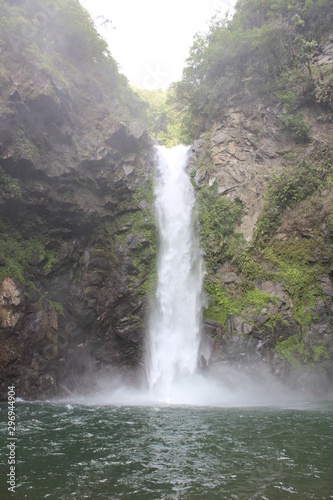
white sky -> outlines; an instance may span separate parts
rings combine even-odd
[[[184,63],[196,32],[203,32],[207,30],[210,20],[217,10],[225,14],[228,10],[231,14],[234,0],[100,0],[80,0],[81,4],[91,13],[94,19],[101,15],[113,22],[105,28],[98,28],[102,35],[108,42],[111,53],[132,85],[147,89],[161,88],[165,89],[169,84],[180,79]]]

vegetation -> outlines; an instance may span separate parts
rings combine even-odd
[[[172,86],[165,91],[159,90],[134,89],[145,105],[145,110],[142,116],[148,131],[154,137],[162,144],[167,147],[171,147],[181,143],[188,144],[191,142],[191,138],[185,126],[186,118],[183,109],[175,100],[175,93]]]
[[[236,13],[232,19],[214,17],[208,33],[196,35],[181,81],[175,85],[176,97],[188,114],[187,122],[191,124],[188,130],[197,133],[203,130],[216,119],[221,117],[226,106],[244,101],[264,98],[269,101],[279,99],[285,107],[282,116],[282,126],[295,134],[297,141],[308,141],[308,134],[302,115],[294,112],[305,102],[312,102],[332,108],[332,70],[315,70],[311,64],[313,54],[320,49],[322,41],[331,28],[333,19],[331,0],[269,0],[265,2],[254,0],[239,0],[236,6]]]
[[[280,342],[276,345],[275,350],[282,358],[289,362],[290,365],[295,369],[299,368],[302,366],[310,367],[316,363],[320,362],[322,366],[328,366],[331,358],[325,342],[319,342],[315,344],[311,342],[307,346],[305,334],[297,335],[299,334],[294,334],[287,339]]]
[[[266,194],[266,202],[261,216],[257,224],[257,228],[255,238],[256,245],[260,246],[268,241],[281,222],[286,211],[312,195],[317,190],[325,185],[333,174],[333,150],[328,144],[316,143],[310,156],[303,161],[293,166],[286,167],[282,173],[271,178]]]
[[[89,72],[89,77],[83,83],[82,89],[110,103],[116,98],[123,106],[118,108],[124,120],[127,109],[132,116],[141,117],[144,106],[128,85],[125,77],[119,73],[117,64],[111,55],[105,40],[100,37],[89,14],[80,4],[79,0],[32,0],[28,2],[0,0],[0,88],[4,91],[10,84],[12,75],[17,72],[22,83],[20,90],[21,97],[32,98],[38,90],[38,86],[28,84],[31,80],[35,82],[42,81],[44,90],[57,100],[59,92],[72,94],[74,81],[80,79],[82,74]],[[82,114],[85,110],[85,106],[81,106]],[[115,113],[117,108],[113,107]]]
[[[20,198],[21,196],[21,188],[20,184],[18,180],[8,175],[4,172],[2,167],[0,165],[0,203],[7,200],[11,199]]]
[[[270,304],[276,304],[276,297],[270,295],[262,292],[253,286],[246,288],[239,287],[235,293],[233,293],[226,287],[210,280],[206,280],[205,289],[210,298],[204,313],[206,319],[217,321],[223,325],[225,325],[230,316],[243,316],[245,307],[248,313],[256,314],[269,305]],[[273,320],[281,319],[277,315],[273,318],[271,314],[270,319]]]
[[[205,252],[205,260],[207,268],[211,271],[216,271],[220,265],[234,257],[243,241],[243,236],[235,231],[235,226],[241,222],[242,210],[242,203],[237,199],[234,203],[225,197],[218,196],[214,188],[207,187],[200,190],[198,198],[200,231],[200,237],[203,248]]]
[[[0,230],[1,234],[0,245],[0,283],[7,276],[17,280],[23,284],[30,286],[34,286],[38,279],[38,275],[46,274],[51,271],[52,267],[57,261],[57,255],[56,251],[47,249],[47,241],[42,236],[23,234],[16,230],[14,226],[10,223],[6,224],[0,222]]]
[[[150,133],[168,147],[181,142],[188,143],[217,120],[222,121],[225,107],[245,102],[280,103],[280,128],[298,144],[309,144],[311,136],[304,109],[305,105],[314,105],[329,113],[333,111],[333,69],[315,67],[312,62],[333,22],[331,0],[238,0],[233,20],[214,18],[207,34],[196,36],[181,81],[166,91],[130,90],[125,78],[120,74],[105,42],[97,33],[90,17],[77,0],[32,0],[28,2],[0,0],[0,87],[3,95],[9,94],[15,74],[20,76],[23,100],[34,98],[40,86],[59,103],[59,95],[74,94],[76,82],[80,82],[76,104],[85,117],[87,97],[91,93],[123,120],[134,116],[144,120]],[[330,145],[312,142],[310,155],[301,161],[287,161],[288,165],[270,179],[263,212],[259,219],[252,244],[246,248],[243,237],[236,231],[243,214],[242,202],[218,195],[215,185],[199,189],[195,182],[195,168],[190,177],[197,191],[201,242],[205,253],[206,268],[205,289],[208,298],[205,317],[225,325],[230,316],[241,317],[252,327],[251,316],[265,314],[267,319],[261,331],[273,331],[278,322],[283,323],[284,317],[277,307],[278,298],[259,290],[258,280],[281,283],[288,297],[288,312],[298,332],[288,338],[278,337],[275,351],[295,368],[301,364],[326,363],[330,359],[325,342],[309,342],[305,334],[316,317],[316,303],[325,297],[317,277],[332,270],[333,205],[327,211],[331,235],[327,238],[321,234],[313,216],[313,234],[296,236],[290,228],[284,239],[276,239],[277,232],[298,207],[315,214],[315,206],[325,188],[333,183],[333,151]],[[140,208],[140,202],[153,203],[152,183],[138,183],[137,191],[118,217],[104,224],[111,256],[129,256],[126,286],[142,297],[153,290],[156,281],[156,252],[158,238],[150,207]],[[28,231],[20,233],[9,223],[1,223],[0,258],[0,282],[7,275],[38,292],[38,283],[53,270],[58,260],[57,251],[49,249],[46,237]],[[21,199],[25,186],[0,167],[0,207]],[[30,160],[38,166],[42,160],[42,147],[36,147],[33,138],[20,131],[12,145],[14,155]],[[227,262],[237,273],[237,280],[225,285],[218,271]],[[39,307],[55,309],[60,315],[64,313],[62,305],[40,295]],[[207,169],[213,167],[208,145],[201,160]],[[76,145],[81,158],[90,153]],[[40,83],[30,85],[31,78]],[[333,200],[327,195],[328,205]],[[106,251],[93,248],[93,252]]]
[[[19,56],[17,49],[23,49],[26,57],[36,56],[38,50],[40,56],[49,54],[50,58],[56,53],[69,62],[86,66],[93,64],[97,67],[101,64],[105,63],[109,64],[109,77],[111,73],[117,78],[117,65],[111,56],[106,43],[97,33],[90,15],[82,8],[77,0],[45,0],[41,2],[37,0],[32,0],[28,2],[12,2],[8,0],[1,0],[0,6],[2,14],[0,27],[4,47],[13,50]]]
[[[293,366],[330,363],[330,356],[325,341],[308,341],[305,336],[313,324],[321,319],[318,310],[319,301],[326,300],[319,277],[328,275],[332,271],[333,259],[331,240],[333,232],[333,208],[331,190],[333,179],[333,151],[330,144],[311,140],[308,122],[301,109],[307,105],[319,105],[328,116],[331,111],[331,71],[311,66],[311,60],[313,53],[319,45],[310,42],[307,46],[303,40],[308,56],[299,52],[292,65],[281,70],[270,86],[259,96],[254,88],[246,94],[240,91],[231,98],[223,83],[220,90],[225,92],[225,101],[215,101],[216,118],[223,122],[223,110],[220,104],[231,105],[233,99],[239,105],[243,99],[265,99],[265,104],[277,99],[281,102],[280,126],[296,144],[312,141],[307,153],[300,162],[292,148],[286,155],[283,168],[269,179],[263,210],[257,222],[257,226],[252,243],[245,248],[235,230],[242,214],[242,206],[229,200],[215,195],[214,188],[202,188],[198,193],[202,242],[205,250],[207,266],[205,288],[208,298],[204,314],[206,319],[214,320],[224,325],[230,317],[240,317],[247,326],[256,328],[262,336],[268,335],[276,345],[277,354]],[[268,281],[282,285],[289,304],[281,308],[281,302],[273,295],[263,294],[258,288],[258,282]],[[197,108],[195,112],[197,132],[211,128],[211,102],[207,98],[207,115]],[[286,314],[297,333],[291,338],[275,338],[276,326],[285,322]],[[225,285],[217,269],[227,260],[230,269],[237,273],[237,280]],[[201,156],[200,163],[196,168],[206,168],[212,173],[214,168],[209,157]],[[265,323],[261,327],[250,319],[265,309]],[[192,106],[199,106],[204,102],[199,99]],[[195,186],[195,170],[190,178]],[[329,228],[329,233],[322,232],[322,227]],[[318,81],[322,82],[326,79],[320,91]],[[277,238],[277,231],[284,233]],[[279,301],[279,309],[273,306]],[[207,72],[210,67],[207,61]]]

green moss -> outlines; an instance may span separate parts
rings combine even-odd
[[[246,248],[233,250],[232,244],[226,248],[219,244],[227,242],[229,237],[233,238],[234,223],[229,221],[230,227],[226,229],[224,241],[218,230],[220,217],[215,216],[216,211],[209,199],[207,212],[201,217],[204,237],[203,244],[206,254],[208,275],[207,282],[214,283],[214,275],[219,265],[229,258],[237,269],[240,283],[229,286],[214,285],[210,284],[206,286],[206,291],[211,299],[205,312],[205,317],[224,323],[229,316],[241,316],[244,309],[251,307],[258,312],[269,302],[274,302],[274,298],[261,296],[254,285],[257,280],[281,283],[288,297],[289,310],[294,320],[300,327],[302,331],[306,331],[312,322],[317,321],[316,306],[319,299],[325,300],[318,276],[328,273],[332,269],[333,251],[330,239],[322,234],[320,225],[310,224],[312,211],[315,217],[324,202],[326,213],[332,200],[329,195],[332,182],[331,178],[333,159],[333,150],[327,145],[315,144],[313,152],[307,160],[293,169],[286,169],[283,174],[274,177],[269,188],[263,214],[259,219],[257,231],[253,243]],[[287,217],[296,217],[295,228],[300,220],[300,228],[304,223],[311,229],[308,237],[295,237],[287,224],[285,240],[274,238],[274,233],[279,224],[285,221]],[[274,314],[265,323],[265,328],[273,329],[277,322],[283,322],[282,314]],[[331,230],[333,217],[332,213],[328,213],[328,222]],[[322,201],[321,190],[326,194],[325,202]],[[304,207],[303,211],[298,207],[301,202]]]
[[[0,167],[0,202],[5,201],[9,199],[16,199],[21,197],[21,187],[20,182],[16,179],[8,175],[3,171],[2,167]]]
[[[275,280],[284,283],[284,288],[292,299],[293,305],[292,311],[294,319],[303,327],[310,324],[312,319],[311,308],[316,304],[316,298],[323,298],[323,293],[317,278],[322,270],[320,265],[312,265],[308,263],[307,259],[310,253],[310,249],[314,247],[314,242],[307,240],[297,241],[291,240],[286,242],[275,242],[275,245],[267,247],[263,252],[264,257],[271,265],[276,266]]]
[[[305,338],[305,334],[295,334],[284,340],[278,343],[275,348],[275,352],[279,354],[280,358],[286,360],[295,369],[302,367],[310,367],[317,363],[323,365],[328,364],[331,358],[326,343],[322,342],[315,344],[312,343],[306,344]]]
[[[317,363],[325,364],[331,360],[331,356],[328,350],[327,344],[323,342],[317,343],[319,344],[313,344],[312,342],[310,343],[313,356],[313,361]]]
[[[149,176],[148,180],[142,180],[142,184],[138,187],[133,196],[134,201],[139,204],[140,202],[145,201],[149,204],[149,205],[153,204],[155,200],[154,188],[153,183],[153,178]],[[143,210],[143,212],[151,215],[152,214],[150,205],[149,207],[148,206],[146,210]]]
[[[244,297],[240,297],[240,306],[244,305],[246,307],[252,306],[255,312],[260,312],[264,308],[270,303],[277,303],[278,298],[268,294],[261,292],[258,288],[254,288],[247,291],[244,295]]]
[[[218,322],[224,325],[229,317],[238,314],[239,310],[239,306],[227,292],[221,285],[206,280],[205,285],[205,290],[208,295],[210,299],[207,306],[204,310],[204,318],[207,320],[213,320]]]
[[[273,274],[264,269],[260,263],[258,263],[254,255],[252,255],[252,249],[248,247],[248,248],[242,251],[234,260],[235,263],[238,269],[247,279],[252,280],[258,279],[262,281],[271,279]]]
[[[16,140],[14,146],[14,153],[16,156],[24,158],[30,160],[33,164],[37,166],[41,164],[41,157],[39,149],[26,137],[23,131],[21,131],[16,135]]]
[[[223,196],[218,196],[215,189],[207,187],[200,190],[198,199],[199,211],[200,238],[205,254],[205,259],[206,265],[209,271],[216,271],[218,267],[226,261],[234,258],[243,243],[243,236],[235,231],[235,225],[239,224],[241,220],[243,207],[240,201],[231,201]]]
[[[270,303],[275,304],[278,299],[271,295],[262,292],[253,286],[249,289],[243,289],[240,287],[236,292],[232,292],[225,286],[206,280],[205,285],[205,292],[209,295],[210,299],[207,306],[204,311],[204,319],[217,321],[224,325],[230,316],[241,316],[245,313],[243,312],[246,308],[246,313],[258,313]],[[272,315],[270,316],[271,323],[275,322],[278,318]]]
[[[131,244],[136,239],[136,243],[130,250],[131,254],[132,268],[129,272],[129,287],[135,289],[136,293],[143,296],[150,294],[155,290],[157,278],[156,261],[156,256],[158,240],[158,234],[155,221],[152,214],[151,205],[154,200],[153,184],[151,178],[148,181],[142,182],[133,195],[133,200],[139,205],[142,201],[146,201],[147,205],[145,209],[134,208],[116,218],[113,223],[106,226],[106,230],[112,251],[115,251],[115,245],[123,249]]]
[[[34,290],[40,295],[39,299],[37,303],[37,309],[40,311],[54,311],[59,315],[65,318],[65,314],[63,305],[59,302],[50,300],[35,287],[33,286]]]
[[[55,311],[58,315],[65,317],[64,307],[63,306],[60,302],[54,301],[50,301],[49,304],[50,308]]]
[[[279,355],[283,359],[287,361],[293,368],[297,368],[308,363],[309,361],[309,355],[304,346],[304,335],[294,334],[287,339],[280,342],[276,345],[275,350]]]
[[[4,223],[0,223],[0,230],[1,234],[0,245],[0,257],[1,261],[0,270],[0,282],[7,276],[11,277],[19,281],[23,284],[27,284],[35,280],[36,266],[32,264],[32,260],[37,261],[45,272],[49,272],[54,264],[57,260],[57,252],[54,250],[47,250],[45,246],[47,242],[43,240],[40,236],[34,236],[26,237],[10,226],[6,226]]]

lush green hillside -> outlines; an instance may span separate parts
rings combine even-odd
[[[258,99],[269,101],[279,100],[283,105],[282,125],[294,134],[296,138],[302,141],[307,139],[307,130],[302,115],[296,111],[303,102],[314,102],[333,111],[333,75],[331,69],[313,67],[311,61],[315,53],[321,50],[323,41],[333,25],[333,10],[331,0],[243,0],[236,3],[236,12],[232,20],[216,18],[212,21],[209,33],[196,35],[181,81],[176,86],[177,99],[190,116],[191,131],[196,134],[222,116],[226,106]]]
[[[100,37],[88,12],[83,9],[78,0],[0,0],[0,87],[2,96],[6,95],[6,91],[10,88],[15,78],[20,84],[20,94],[32,99],[37,90],[33,83],[42,82],[49,92],[54,94],[58,91],[72,93],[76,82],[76,91],[81,90],[82,95],[89,93],[100,101],[105,101],[113,104],[114,113],[125,119],[129,109],[131,115],[140,116],[142,107],[138,98],[131,90],[125,77],[119,73],[117,64],[111,55],[106,42]],[[82,83],[82,75],[85,71],[87,79]],[[82,104],[82,115],[86,111]],[[117,106],[115,100],[119,101]]]

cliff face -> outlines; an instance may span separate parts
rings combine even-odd
[[[47,394],[57,387],[55,382],[70,377],[75,384],[76,375],[80,375],[93,349],[96,364],[111,363],[131,365],[137,363],[138,346],[142,344],[142,324],[145,313],[147,287],[146,282],[155,249],[155,227],[151,212],[152,192],[151,179],[152,157],[151,145],[142,127],[134,122],[126,126],[110,118],[106,109],[90,120],[89,128],[65,140],[60,128],[65,128],[68,115],[63,114],[53,99],[45,94],[38,94],[35,100],[24,103],[24,96],[11,106],[11,112],[2,117],[0,134],[6,137],[6,146],[2,149],[1,172],[3,183],[0,211],[2,235],[0,271],[3,279],[0,292],[1,374],[4,391],[10,381],[19,387],[21,395],[38,396]],[[35,107],[40,98],[50,106],[36,112]],[[48,127],[59,128],[59,136],[48,134]],[[57,110],[58,126],[55,121],[49,109]],[[68,129],[75,128],[73,112]],[[74,143],[85,146],[84,154]],[[20,135],[19,126],[23,124],[24,135]],[[67,99],[66,104],[70,108],[71,100]],[[40,122],[44,123],[43,128],[37,127]]]
[[[216,227],[202,217],[202,241],[206,253],[207,275],[205,285],[208,303],[205,313],[206,330],[212,340],[212,352],[211,363],[231,363],[242,367],[254,366],[264,359],[273,372],[295,386],[311,388],[319,393],[330,391],[333,371],[332,299],[333,287],[332,219],[333,211],[331,186],[333,158],[332,143],[333,129],[331,112],[315,105],[303,106],[302,111],[308,128],[306,140],[301,142],[281,128],[282,105],[268,105],[262,101],[226,109],[222,120],[200,136],[193,144],[194,155],[190,167],[192,178],[198,193],[198,201],[201,211],[209,211],[214,219],[214,207],[220,206],[220,216],[216,218]],[[321,54],[316,55],[313,65],[330,67],[333,63],[331,38],[329,37]],[[237,213],[235,207],[241,211],[241,217],[232,216]],[[208,223],[209,231],[204,228]]]
[[[140,120],[141,107],[93,28],[90,20],[75,0],[44,1],[1,0],[0,87],[0,397],[5,399],[8,385],[16,384],[19,397],[39,398],[57,395],[64,389],[89,389],[93,373],[111,372],[115,366],[129,376],[142,360],[149,293],[154,289],[157,236],[152,209],[153,144]],[[194,142],[189,172],[197,193],[201,235],[207,271],[205,286],[206,297],[205,328],[212,344],[210,364],[227,363],[248,369],[264,361],[273,372],[292,384],[309,387],[324,394],[329,391],[332,379],[333,340],[332,329],[333,262],[332,239],[333,204],[332,187],[333,166],[331,94],[318,95],[318,104],[302,103],[302,119],[284,115],[283,105],[275,99],[242,99],[241,105],[234,96],[221,117]],[[332,68],[332,36],[311,62],[314,68]],[[331,89],[327,71],[325,85],[316,85],[317,92]]]
[[[64,383],[69,389],[89,383],[90,372],[107,366],[130,367],[138,364],[141,357],[143,325],[145,320],[149,281],[152,276],[156,241],[155,223],[150,209],[153,199],[151,178],[153,159],[152,143],[144,127],[138,120],[129,90],[117,74],[103,82],[96,64],[72,67],[63,54],[56,72],[52,65],[61,52],[53,49],[48,55],[48,68],[37,59],[28,60],[23,52],[18,53],[9,42],[1,52],[0,187],[0,365],[1,397],[5,397],[8,384],[15,384],[20,397],[43,397],[56,394]],[[55,13],[47,28],[51,32],[57,18]],[[15,21],[15,12],[8,15],[8,21]],[[33,9],[30,13],[32,24],[35,16]],[[27,9],[24,2],[17,9]]]

